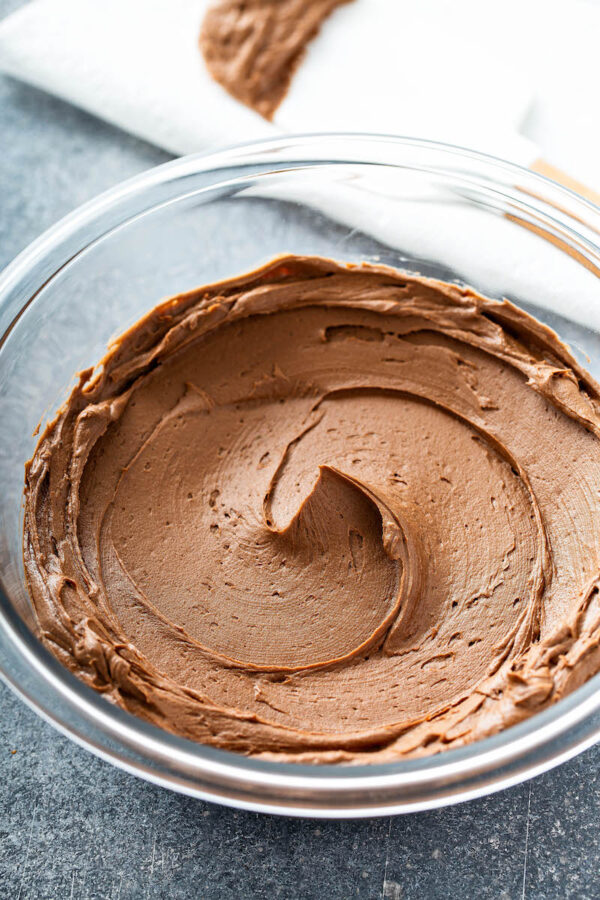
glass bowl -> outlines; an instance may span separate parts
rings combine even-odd
[[[146,779],[191,795],[247,809],[299,815],[345,817],[417,811],[476,797],[524,780],[578,753],[600,738],[600,675],[554,706],[495,736],[440,755],[382,765],[310,766],[259,761],[179,739],[116,708],[64,669],[37,640],[23,570],[21,546],[23,467],[35,448],[34,432],[42,416],[51,416],[72,386],[74,373],[98,361],[108,342],[164,297],[255,267],[278,253],[318,254],[350,261],[377,260],[414,272],[470,284],[486,295],[511,298],[554,328],[596,377],[600,377],[600,210],[545,178],[496,159],[451,146],[410,139],[354,135],[316,135],[254,143],[206,156],[192,156],[158,167],[107,192],[55,225],[16,259],[0,279],[0,665],[4,680],[47,721],[98,755]]]

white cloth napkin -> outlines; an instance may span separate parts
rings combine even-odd
[[[527,165],[540,155],[600,190],[600,125],[595,94],[600,79],[600,2],[581,0],[357,0],[334,11],[313,43],[271,125],[230,97],[209,77],[198,48],[198,33],[208,0],[33,0],[0,23],[0,70],[55,94],[175,154],[201,151],[287,131],[350,130],[422,136],[468,145]],[[525,123],[529,141],[517,133]]]
[[[517,133],[525,118],[537,138],[553,133],[556,153],[549,158],[591,186],[600,186],[599,116],[579,87],[599,84],[597,42],[600,31],[600,6],[544,0],[357,0],[335,11],[312,44],[271,124],[233,99],[209,77],[198,47],[198,35],[207,0],[34,0],[0,24],[0,70],[51,92],[175,154],[207,150],[289,131],[345,130],[414,135],[470,146],[527,165],[541,154],[536,144]],[[370,215],[355,185],[342,184],[328,199],[326,213],[351,227],[362,227],[386,243],[447,261],[478,284],[486,284],[486,249],[475,255],[448,226],[444,246],[430,245],[437,238],[419,225],[419,203],[407,217],[407,205],[378,192]],[[573,276],[572,264],[565,273],[556,270],[556,292],[546,291],[539,304],[577,322],[600,328],[595,279],[583,268],[569,298],[559,288]],[[531,234],[531,253],[523,260],[524,236],[504,248],[508,260],[506,292],[537,286],[539,270],[561,265],[557,253]],[[550,114],[553,96],[558,98],[559,128]],[[316,195],[313,204],[318,209],[323,199]],[[508,240],[500,229],[496,241]]]
[[[0,24],[0,70],[53,93],[178,155],[290,131],[347,130],[419,135],[468,145],[526,163],[536,153],[531,144],[515,133],[533,96],[529,73],[491,51],[463,11],[457,14],[457,4],[434,0],[425,3],[390,0],[357,0],[335,11],[312,44],[272,125],[230,97],[208,74],[198,47],[198,33],[208,0],[34,0]]]

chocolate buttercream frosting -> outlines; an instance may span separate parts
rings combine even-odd
[[[252,273],[177,296],[155,309],[111,345],[99,368],[86,371],[53,422],[47,427],[26,470],[24,545],[25,569],[43,641],[69,669],[116,704],[178,735],[242,753],[289,761],[369,763],[437,752],[495,733],[557,701],[600,669],[600,389],[551,330],[509,302],[485,298],[469,288],[408,275],[380,265],[343,265],[327,259],[287,256]]]
[[[200,33],[200,47],[211,76],[236,99],[249,106],[266,118],[271,119],[288,90],[293,75],[305,53],[307,44],[316,36],[323,22],[336,7],[350,0],[217,0],[206,13]]]

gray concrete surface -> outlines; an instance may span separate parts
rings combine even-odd
[[[550,773],[497,795],[449,809],[403,817],[344,822],[292,820],[232,811],[172,794],[118,771],[61,737],[0,686],[0,898],[71,898],[75,900],[127,900],[131,898],[287,898],[291,900],[344,900],[352,897],[391,900],[402,898],[592,898],[600,896],[600,780],[598,776],[599,747]],[[168,158],[164,154],[46,95],[6,79],[0,81],[0,268],[48,226],[77,205],[120,180]],[[19,0],[0,0],[0,17],[19,5]]]

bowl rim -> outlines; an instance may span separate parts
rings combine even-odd
[[[429,809],[481,796],[522,781],[561,763],[600,739],[600,687],[600,673],[549,708],[497,734],[433,756],[384,763],[349,765],[316,765],[267,761],[199,744],[167,732],[116,707],[65,669],[28,629],[0,587],[0,678],[38,714],[73,740],[110,762],[147,780],[193,796],[245,809],[315,817],[358,817]],[[353,163],[402,167],[392,156],[403,148],[477,167],[484,173],[501,173],[518,179],[512,187],[521,189],[578,239],[578,247],[600,257],[600,208],[543,175],[491,155],[449,144],[416,138],[356,133],[322,133],[295,135],[243,143],[208,154],[199,153],[169,161],[114,186],[68,214],[25,248],[0,275],[0,354],[9,333],[49,279],[89,245],[123,223],[121,209],[137,199],[138,207],[125,221],[159,207],[160,201],[143,206],[152,189],[204,173],[211,187],[223,183],[218,176],[237,171],[242,180],[256,173],[251,166],[271,171],[274,162],[291,169],[314,165]],[[55,702],[51,705],[22,684],[18,671],[24,667],[41,677]],[[60,253],[60,265],[49,264],[55,254]],[[461,176],[484,177],[461,169]]]

